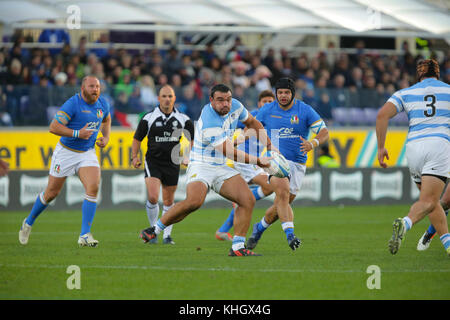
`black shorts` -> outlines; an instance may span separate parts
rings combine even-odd
[[[168,163],[161,163],[147,158],[145,161],[145,178],[150,177],[156,178],[160,180],[163,185],[168,186],[173,186],[178,184],[178,182],[180,167],[179,165],[175,165],[172,163],[166,164]]]

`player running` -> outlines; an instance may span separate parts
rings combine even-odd
[[[184,219],[187,215],[201,207],[209,190],[212,189],[222,196],[238,205],[235,213],[234,226],[235,233],[232,243],[232,247],[229,252],[229,256],[253,256],[258,255],[245,248],[245,238],[250,222],[255,200],[246,182],[234,168],[227,166],[226,158],[246,163],[254,163],[261,167],[269,167],[269,159],[265,157],[255,157],[236,149],[231,139],[236,129],[238,121],[242,121],[247,127],[255,129],[259,140],[270,150],[271,144],[261,123],[252,116],[238,100],[232,98],[232,92],[228,87],[222,84],[218,84],[211,89],[210,98],[210,103],[204,106],[199,119],[195,127],[194,144],[190,154],[190,160],[187,171],[186,199],[177,203],[163,216],[157,221],[156,226],[145,229],[141,233],[141,238],[146,242],[154,238],[167,227]]]
[[[440,75],[438,63],[433,58],[418,62],[416,75],[419,82],[408,88],[395,92],[379,111],[376,123],[376,130],[378,142],[378,161],[382,167],[386,168],[385,158],[389,159],[388,151],[385,147],[386,136],[389,119],[393,117],[399,112],[403,111],[407,112],[409,120],[409,129],[406,144],[406,156],[411,176],[420,190],[419,200],[412,205],[407,216],[395,220],[393,224],[393,235],[389,242],[389,251],[395,255],[398,251],[407,231],[416,223],[428,215],[429,219],[436,230],[446,251],[450,256],[450,236],[444,211],[439,201],[449,175],[450,167],[450,86],[438,80]]]
[[[81,92],[68,99],[58,111],[49,128],[50,132],[61,137],[55,148],[52,157],[47,187],[45,191],[39,194],[28,217],[24,219],[19,234],[19,242],[25,246],[28,242],[31,229],[37,218],[53,199],[57,197],[63,187],[67,177],[77,174],[83,185],[86,193],[82,206],[82,224],[78,244],[81,246],[96,247],[98,243],[91,234],[91,229],[97,206],[97,196],[101,177],[100,167],[95,150],[95,144],[103,149],[109,141],[111,126],[110,107],[106,100],[100,96],[100,82],[95,76],[86,76],[82,81]],[[103,137],[96,138],[100,130]]]
[[[279,218],[289,246],[292,250],[296,250],[302,242],[294,235],[294,218],[293,211],[290,205],[295,198],[300,188],[306,169],[307,153],[328,140],[329,134],[324,122],[312,107],[295,98],[295,86],[293,80],[286,78],[281,78],[275,85],[277,101],[264,105],[259,111],[256,117],[264,126],[268,133],[271,140],[279,144],[274,146],[279,149],[281,154],[288,160],[290,167],[290,178],[281,178],[270,176],[270,183],[275,193],[274,204],[268,209],[260,222],[254,224],[252,234],[247,243],[247,248],[251,249],[255,248],[264,231]],[[310,129],[316,136],[311,141],[307,140]]]
[[[248,184],[257,185],[251,189],[256,201],[269,195],[273,192],[271,186],[268,182],[268,174],[261,168],[255,165],[236,162],[234,164],[234,168],[239,171],[241,175]],[[247,130],[235,140],[246,139],[244,143],[236,142],[239,144],[238,149],[255,156],[260,156],[263,150],[260,144],[254,136],[246,136],[249,132]],[[235,208],[233,207],[228,217],[222,226],[217,230],[215,235],[218,240],[223,240],[232,241],[232,238],[229,232],[233,225]],[[274,102],[275,97],[271,90],[264,90],[259,94],[257,107],[258,108],[250,112],[254,117],[257,115],[258,111],[264,104]],[[237,128],[243,129],[245,128],[242,122],[238,122]]]

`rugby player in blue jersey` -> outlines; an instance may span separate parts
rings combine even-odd
[[[249,128],[256,130],[258,140],[271,151],[271,144],[261,123],[254,118],[238,100],[232,98],[231,89],[221,83],[212,87],[210,95],[210,103],[204,106],[199,119],[195,125],[194,143],[190,155],[190,160],[187,171],[186,199],[177,203],[163,216],[158,220],[155,226],[142,230],[140,235],[145,243],[154,238],[167,227],[182,220],[192,212],[200,208],[204,201],[209,190],[213,190],[225,198],[237,204],[234,221],[234,229],[235,233],[232,243],[232,247],[229,252],[229,256],[253,256],[258,255],[245,248],[245,239],[250,223],[255,200],[247,184],[238,171],[230,167],[226,163],[227,158],[240,162],[256,164],[261,167],[270,167],[269,158],[265,157],[255,157],[235,148],[232,140],[238,121],[242,122]]]
[[[255,185],[251,189],[256,201],[261,199],[271,194],[272,192],[272,188],[267,179],[268,174],[261,168],[255,165],[236,162],[234,164],[234,168],[239,171],[241,175],[247,183]],[[236,139],[236,144],[239,144],[238,149],[255,156],[260,156],[263,151],[261,145],[253,135],[252,137],[253,132],[246,130],[242,122],[239,122],[237,128],[244,129],[244,133],[239,135]],[[223,241],[232,241],[232,237],[229,231],[233,226],[235,209],[234,206],[228,217],[221,227],[216,232],[216,239]],[[275,96],[271,90],[263,90],[258,97],[257,109],[251,111],[250,113],[255,117],[262,106],[275,100]]]
[[[30,232],[36,219],[48,205],[60,192],[68,176],[77,174],[85,189],[85,194],[82,206],[82,224],[78,244],[82,246],[94,247],[98,245],[98,241],[94,239],[91,233],[91,228],[96,210],[101,171],[95,150],[95,145],[101,148],[105,147],[109,141],[111,126],[110,107],[107,101],[100,96],[100,82],[95,76],[87,76],[82,79],[81,91],[67,100],[59,110],[50,125],[49,132],[61,137],[54,150],[51,162],[47,187],[44,192],[39,194],[28,217],[24,219],[19,234],[19,242],[24,245],[28,243]],[[99,130],[103,136],[98,137]]]
[[[285,233],[289,247],[294,251],[300,246],[301,242],[294,234],[294,215],[290,204],[295,198],[300,188],[306,169],[307,153],[328,140],[329,134],[324,122],[312,107],[295,98],[295,88],[294,81],[289,78],[280,78],[275,85],[276,101],[265,105],[260,109],[256,117],[264,126],[270,139],[288,161],[290,166],[290,178],[279,178],[271,175],[269,182],[275,194],[274,204],[268,209],[260,222],[254,224],[252,235],[248,239],[246,247],[250,249],[255,248],[263,233],[271,224],[280,219],[282,229]],[[310,129],[316,135],[313,140],[308,140]]]

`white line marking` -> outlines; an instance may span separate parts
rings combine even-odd
[[[133,265],[129,266],[119,266],[97,265],[80,265],[80,269],[107,269],[130,270],[155,270],[178,271],[207,271],[240,272],[269,272],[278,273],[282,272],[289,273],[366,273],[366,269],[356,270],[348,270],[340,269],[342,270],[332,269],[327,270],[307,269],[263,269],[250,269],[246,270],[241,268],[226,268],[217,267],[219,268],[210,267],[212,268],[190,267],[177,267],[155,266],[137,266]],[[66,269],[67,266],[60,265],[31,265],[9,264],[0,264],[0,268],[32,268],[55,269]],[[382,273],[412,273],[435,272],[450,273],[450,270],[434,269],[426,269],[422,270],[412,269],[406,269],[404,270],[382,270]]]

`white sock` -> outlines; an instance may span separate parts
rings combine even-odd
[[[159,205],[158,203],[154,204],[150,203],[147,199],[146,206],[146,208],[148,219],[151,227],[155,225],[159,215]]]
[[[272,224],[269,224],[265,221],[264,216],[261,220],[261,225],[266,229]]]
[[[239,250],[240,249],[245,248],[245,237],[237,236],[236,235],[233,237],[232,244],[232,250],[235,251]]]
[[[258,187],[257,190],[257,194],[259,195],[260,199],[265,198],[266,196],[263,191],[261,187]]]
[[[294,223],[292,222],[285,222],[281,223],[281,224],[283,231],[284,231],[289,228],[293,228],[292,229],[294,228]]]
[[[164,229],[163,239],[171,235],[172,229],[173,228],[173,224]],[[170,205],[172,206],[163,206],[163,209],[162,216],[172,207],[173,207],[174,204]]]
[[[408,216],[405,216],[403,219],[404,223],[405,221],[406,231],[410,230],[413,224],[411,220]]]

